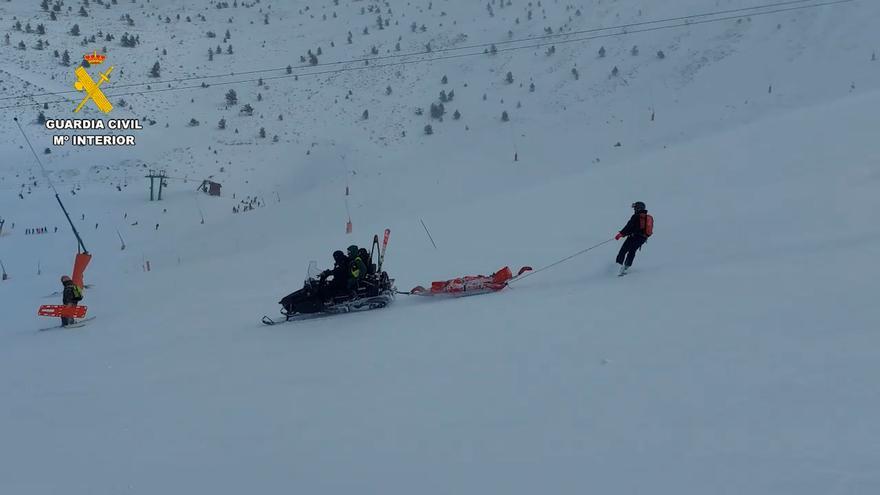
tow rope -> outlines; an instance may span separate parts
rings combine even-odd
[[[520,277],[516,277],[508,282],[508,285],[522,280],[528,277],[556,266],[572,259],[583,254],[615,240],[614,237],[589,247],[560,260],[538,269],[524,274]]]

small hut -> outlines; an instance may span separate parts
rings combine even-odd
[[[211,196],[221,196],[221,190],[222,184],[208,180],[203,180],[202,184],[197,189]]]

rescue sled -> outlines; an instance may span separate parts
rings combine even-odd
[[[85,318],[87,311],[87,306],[74,306],[52,305],[42,305],[38,311],[38,316],[49,317],[60,317],[80,319]]]
[[[515,277],[507,265],[491,275],[480,275],[466,276],[448,280],[432,282],[430,288],[418,286],[411,290],[409,294],[421,296],[460,297],[497,292],[505,288],[509,283],[525,273],[533,269],[528,266],[522,267]]]

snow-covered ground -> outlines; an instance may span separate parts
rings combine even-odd
[[[134,148],[56,148],[44,155],[53,133],[35,124],[38,105],[5,108],[0,127],[0,218],[4,218],[0,255],[10,279],[0,282],[0,493],[522,493],[865,494],[880,491],[880,389],[876,386],[880,231],[880,155],[875,144],[880,93],[879,5],[866,0],[768,14],[821,2],[799,2],[725,14],[716,13],[760,5],[742,0],[651,2],[645,0],[509,3],[449,0],[398,5],[361,1],[230,4],[154,1],[102,6],[65,3],[54,22],[34,1],[0,3],[0,30],[11,35],[0,74],[1,108],[26,103],[14,96],[70,90],[73,74],[51,52],[68,50],[74,60],[105,45],[116,75],[106,90],[117,107],[111,116],[145,119]],[[259,324],[262,314],[276,315],[278,299],[300,286],[310,259],[328,266],[331,252],[392,228],[386,267],[401,289],[462,274],[491,272],[504,265],[541,267],[610,238],[625,222],[635,199],[647,202],[657,229],[626,278],[615,277],[616,242],[523,280],[499,294],[439,302],[403,296],[383,310],[272,327]],[[70,271],[77,244],[12,118],[19,118],[95,258],[86,275],[88,312],[98,317],[82,329],[42,333],[36,307],[57,301],[58,276]],[[382,57],[373,66],[432,56],[394,57],[398,38],[403,52],[471,56],[376,68],[351,59]],[[78,94],[41,97],[47,118],[71,118]],[[633,33],[659,24],[632,24],[713,12],[707,19],[746,17]],[[165,169],[171,177],[162,202],[148,202],[148,169]],[[441,122],[428,114],[440,91],[456,93]],[[205,177],[224,184],[220,199],[194,192]],[[279,71],[183,81],[175,79],[274,68]],[[319,65],[300,69],[299,57],[320,47]],[[46,25],[44,36],[14,30],[14,22]],[[250,196],[265,206],[234,215],[231,209]],[[141,36],[136,48],[118,46],[124,31]],[[119,96],[131,92],[199,85],[210,87]],[[99,30],[116,40],[79,44]],[[506,43],[548,33],[574,35]],[[227,107],[224,94],[235,89],[239,103]],[[23,235],[34,227],[49,227],[49,234]],[[438,246],[434,249],[420,224],[423,219]],[[375,7],[390,24],[379,31]],[[585,30],[628,25],[626,32]],[[50,42],[45,51],[32,49],[39,38]],[[162,77],[147,77],[158,60]],[[614,33],[604,39],[561,41]],[[355,232],[344,234],[349,212]],[[481,53],[495,41],[499,54]],[[65,34],[77,22],[81,36]]]

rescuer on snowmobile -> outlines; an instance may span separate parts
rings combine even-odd
[[[349,290],[350,284],[349,280],[351,276],[349,267],[350,263],[348,259],[342,251],[338,250],[333,253],[334,265],[333,269],[326,270],[319,276],[323,286],[322,297],[325,299],[329,299],[337,295],[342,294]],[[326,279],[332,275],[332,279],[329,283]]]
[[[358,283],[364,279],[368,272],[367,266],[363,259],[361,258],[358,246],[354,245],[348,246],[348,256],[351,276],[349,286],[348,285],[349,290],[356,290],[359,284]]]
[[[367,267],[367,275],[374,275],[376,271],[376,266],[372,263],[372,259],[369,252],[364,248],[359,248],[359,257],[363,260]]]

